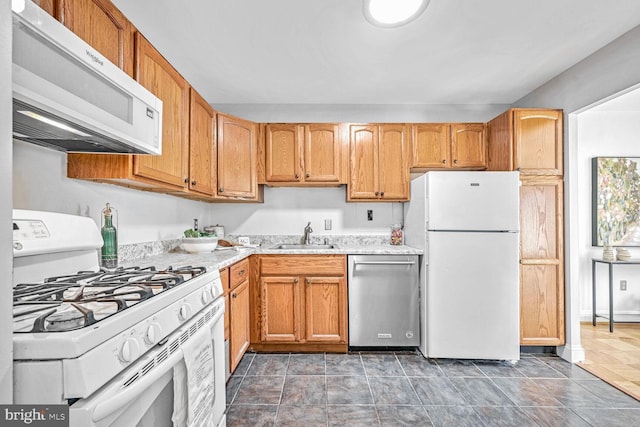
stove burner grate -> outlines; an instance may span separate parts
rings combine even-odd
[[[25,332],[51,332],[72,330],[86,327],[173,288],[207,271],[204,267],[185,266],[177,268],[170,267],[160,271],[153,267],[143,268],[137,267],[102,270],[95,272],[80,272],[76,274],[48,278],[42,283],[17,284],[14,290],[14,324],[29,319],[33,322],[30,330],[19,330]]]

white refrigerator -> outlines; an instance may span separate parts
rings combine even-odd
[[[471,359],[518,360],[520,352],[519,343],[519,172],[483,172],[437,171],[428,173],[411,180],[411,201],[404,204],[405,244],[424,250],[420,272],[421,351],[425,357]]]

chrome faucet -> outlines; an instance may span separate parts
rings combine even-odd
[[[310,240],[310,235],[313,231],[313,230],[310,225],[311,223],[310,221],[304,229],[303,242],[303,244],[307,245],[311,243]]]

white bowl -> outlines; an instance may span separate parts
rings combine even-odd
[[[218,243],[218,237],[209,237],[189,238],[183,237],[182,240],[181,245],[184,250],[190,253],[211,252],[217,247]]]

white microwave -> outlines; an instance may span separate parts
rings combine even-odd
[[[12,2],[13,16],[12,52],[13,124],[13,138],[68,152],[80,152],[122,154],[161,154],[162,102],[150,92],[80,38],[32,2],[19,0]]]

